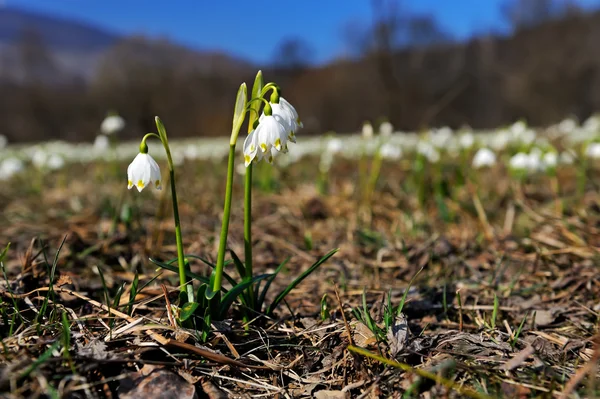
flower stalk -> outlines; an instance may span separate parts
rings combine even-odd
[[[246,169],[244,189],[244,252],[246,279],[252,279],[253,275],[252,229],[251,227],[252,219],[252,191],[253,165],[251,162]],[[250,105],[251,110],[248,116],[248,134],[254,129],[254,122],[258,120],[259,111],[261,103],[257,101]],[[252,89],[251,97],[254,99],[262,94],[263,90],[263,80],[262,71],[258,71]],[[252,284],[248,288],[249,297],[251,301],[254,301],[254,289]],[[254,303],[249,304],[254,309]]]
[[[175,175],[174,165],[171,154],[166,131],[164,125],[158,116],[156,116],[155,120],[158,132],[158,136],[162,143],[166,153],[170,177],[171,194],[172,198],[176,240],[177,254],[180,286],[180,290],[183,294],[187,292],[187,281],[186,274],[187,268],[184,256],[183,244],[181,227],[179,214]],[[143,137],[142,143],[145,144],[146,139],[149,135]]]
[[[234,112],[232,130],[230,141],[230,148],[228,158],[226,189],[220,238],[215,270],[211,279],[211,291],[207,289],[206,296],[207,299],[212,299],[214,295],[220,292],[222,283],[222,277],[223,273],[230,217],[233,186],[233,181],[235,166],[235,152],[237,140],[242,125],[246,117],[247,93],[246,85],[244,82],[238,90]]]

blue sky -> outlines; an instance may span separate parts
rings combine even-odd
[[[271,61],[278,44],[282,39],[296,37],[305,40],[314,50],[315,62],[323,62],[344,54],[347,46],[342,32],[350,26],[366,26],[372,19],[371,0],[278,0],[274,1],[212,0],[0,0],[0,4],[18,7],[86,21],[115,32],[124,34],[143,33],[148,35],[167,37],[172,40],[199,49],[224,50],[247,59],[261,63]],[[468,38],[476,32],[506,29],[500,9],[501,0],[398,0],[404,9],[414,13],[434,15],[442,27],[459,39]],[[600,0],[579,0],[581,4],[588,6],[600,6]]]

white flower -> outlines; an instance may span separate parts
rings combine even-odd
[[[109,138],[105,135],[101,134],[96,137],[93,144],[93,147],[95,151],[102,152],[106,151],[110,147],[110,143]]]
[[[440,155],[436,148],[430,143],[425,141],[419,141],[417,145],[417,152],[422,155],[426,157],[429,162],[433,163],[437,163],[440,159]]]
[[[460,147],[464,149],[468,149],[472,147],[473,146],[475,142],[475,138],[472,132],[465,132],[459,137],[459,141]]]
[[[560,122],[558,126],[558,130],[562,133],[565,134],[570,133],[576,129],[577,127],[577,122],[570,118],[567,118]]]
[[[285,98],[281,97],[279,99],[279,104],[271,104],[274,115],[278,114],[282,117],[284,121],[288,123],[289,127],[288,138],[291,142],[296,142],[295,135],[298,129],[303,127],[303,123],[302,123],[296,110]],[[272,107],[275,105],[275,108]]]
[[[45,166],[49,169],[52,170],[57,170],[62,168],[65,164],[63,157],[57,154],[53,154],[48,158],[47,158]]]
[[[587,157],[594,159],[600,159],[600,143],[594,142],[595,143],[590,143],[587,147],[585,153]]]
[[[400,147],[396,145],[390,143],[386,143],[381,146],[380,150],[380,154],[383,159],[393,160],[397,160],[401,158],[402,155],[402,151]]]
[[[131,189],[134,185],[140,193],[147,185],[152,184],[158,189],[161,190],[161,174],[159,165],[156,162],[148,153],[139,153],[129,166],[127,171],[128,179],[128,189]]]
[[[0,179],[3,180],[9,179],[11,177],[15,174],[23,170],[24,168],[23,162],[17,158],[11,157],[6,159],[0,163]]]
[[[264,157],[271,164],[276,153],[272,150],[287,152],[287,142],[288,134],[286,126],[286,122],[282,120],[281,116],[275,114],[271,115],[265,115],[263,114],[259,120],[259,124],[254,130],[249,133],[244,142],[243,148],[244,160],[246,167],[256,158],[260,161]]]
[[[114,134],[122,130],[125,125],[125,121],[120,116],[116,115],[109,115],[102,121],[100,129],[103,134],[110,135]]]
[[[7,140],[6,136],[0,134],[0,149],[1,149],[5,148],[8,143],[8,138]]]
[[[331,138],[327,143],[326,153],[327,152],[332,154],[336,154],[342,151],[343,145],[341,139],[337,138]]]
[[[453,133],[452,129],[446,126],[438,129],[432,129],[429,133],[429,140],[436,148],[441,149],[447,146],[448,142],[451,140]]]
[[[370,122],[365,122],[363,125],[362,130],[362,134],[363,138],[368,139],[372,138],[374,134],[373,128]]]
[[[521,152],[520,152],[511,157],[511,158],[509,162],[509,165],[511,169],[520,170],[525,170],[529,169],[529,158],[528,154]]]
[[[484,167],[490,167],[496,164],[496,154],[491,150],[487,148],[480,148],[476,153],[474,157],[472,162],[472,166],[477,169]]]
[[[380,125],[379,129],[380,135],[383,137],[389,137],[392,135],[393,131],[393,126],[389,121],[385,121]]]
[[[558,155],[556,152],[552,151],[550,152],[545,153],[542,159],[543,167],[545,169],[555,169],[558,163]]]
[[[48,154],[46,150],[39,148],[32,154],[32,155],[31,159],[32,163],[36,168],[41,169],[45,167],[48,158]]]

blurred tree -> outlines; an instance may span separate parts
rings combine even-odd
[[[514,30],[534,27],[544,22],[555,19],[561,18],[566,16],[580,13],[581,9],[575,0],[507,0],[501,5],[502,12],[509,23]]]
[[[273,64],[275,68],[296,72],[300,72],[310,67],[313,62],[314,54],[314,49],[305,40],[298,38],[286,38],[281,41],[274,52],[273,60]]]

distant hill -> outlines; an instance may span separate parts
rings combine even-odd
[[[139,40],[135,38],[124,37],[104,29],[82,22],[13,7],[0,8],[0,80],[21,81],[27,76],[23,66],[24,58],[24,45],[37,46],[35,56],[46,60],[53,67],[35,75],[42,80],[51,83],[67,81],[77,78],[88,81],[95,76],[103,59],[114,54],[115,47],[120,47],[122,52],[139,56],[145,59],[164,60],[165,47],[169,47],[169,62],[180,63],[183,59],[187,66],[198,70],[209,71],[216,69],[226,72],[247,70],[252,64],[224,53],[213,51],[200,51],[172,43],[164,46],[164,40]],[[46,54],[39,55],[41,47]]]
[[[92,52],[104,50],[118,40],[119,36],[106,30],[76,21],[70,20],[12,7],[0,8],[0,43],[7,45],[17,43],[26,32],[32,31],[44,38],[44,44],[54,51],[75,51]]]

